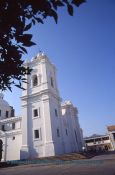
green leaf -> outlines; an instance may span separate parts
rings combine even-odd
[[[87,0],[72,0],[72,3],[78,7],[83,3],[87,2],[85,1]]]
[[[32,23],[31,23],[27,25],[26,26],[24,29],[24,31],[27,31],[32,27]]]
[[[69,4],[67,6],[68,10],[68,12],[72,17],[73,15],[73,6]]]
[[[30,41],[32,37],[32,34],[24,34],[22,35],[21,35],[16,38],[18,41],[23,43],[24,42]]]
[[[23,52],[27,53],[27,51],[24,47],[20,46],[19,46]]]
[[[57,13],[53,10],[51,10],[51,17],[52,15],[54,19],[57,24],[58,17]]]
[[[23,46],[29,47],[33,45],[35,45],[37,44],[31,41],[27,41],[29,42],[23,43]]]
[[[23,90],[25,90],[25,88],[24,88],[20,85],[15,84],[15,86]]]
[[[32,19],[32,22],[35,26],[35,21],[36,20]]]
[[[54,3],[56,3],[56,5],[62,7],[60,6],[64,6],[64,5],[60,0],[58,0]]]
[[[43,20],[40,18],[34,18],[36,19],[38,23],[42,23],[43,25]]]

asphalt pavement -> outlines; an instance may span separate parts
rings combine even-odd
[[[105,155],[95,156],[95,157],[91,159],[79,160],[66,162],[62,164],[54,164],[56,165],[51,164],[47,165],[48,164],[42,165],[36,164],[22,165],[14,167],[5,168],[1,168],[0,171],[0,175],[115,175],[115,154],[110,154],[112,155]]]

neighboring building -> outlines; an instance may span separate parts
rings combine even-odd
[[[2,93],[0,93],[0,139],[2,140],[3,144],[2,160],[10,160],[14,159],[14,160],[18,158],[19,160],[20,154],[20,150],[22,143],[22,139],[21,122],[22,118],[21,117],[17,117],[15,116],[15,112],[13,108],[2,98],[4,97]]]
[[[28,159],[41,157],[52,156],[67,153],[74,152],[78,152],[82,150],[83,142],[83,138],[82,131],[79,124],[78,117],[78,113],[77,108],[73,106],[73,104],[69,101],[65,101],[61,106],[61,100],[58,89],[57,85],[56,76],[56,69],[54,65],[50,62],[46,55],[40,54],[33,59],[25,63],[25,66],[28,66],[33,69],[30,75],[26,76],[28,84],[23,84],[23,88],[26,89],[22,91],[22,95],[21,99],[22,103],[21,109],[22,108],[22,117],[16,117],[14,109],[3,99],[3,95],[0,93],[0,138],[3,142],[3,150],[2,161],[11,160],[24,159]]]
[[[113,149],[115,150],[115,125],[111,125],[113,126],[107,126],[107,128],[111,141]]]
[[[97,151],[95,152],[102,151],[111,151],[115,150],[115,125],[111,126],[109,126],[107,127],[108,133],[105,135],[97,135],[95,134],[90,137],[88,137],[84,138],[86,150],[89,151]]]
[[[109,135],[92,135],[94,136],[84,138],[86,147],[87,152],[88,151],[95,151],[93,152],[97,151],[96,152],[100,151],[104,151],[107,150],[105,151],[112,150],[112,147]]]

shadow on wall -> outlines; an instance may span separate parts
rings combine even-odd
[[[3,148],[2,150],[3,146],[3,142],[0,138],[0,163],[2,158],[2,154]]]
[[[39,157],[39,153],[34,149],[28,151],[22,150],[20,150],[20,160],[32,159],[37,158]]]

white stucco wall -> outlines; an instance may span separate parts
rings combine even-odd
[[[22,134],[21,133],[19,134],[12,134],[7,137],[6,142],[6,148],[7,146],[6,150],[7,148],[6,154],[7,152],[6,156],[6,160],[19,160],[20,158],[20,151],[22,143]],[[15,138],[14,140],[12,139]]]
[[[25,76],[27,79],[28,84],[23,84],[23,87],[27,90],[23,90],[21,99],[22,103],[22,118],[18,120],[16,117],[9,119],[5,119],[2,113],[2,124],[5,124],[6,129],[5,133],[2,133],[2,139],[4,143],[4,152],[3,154],[4,160],[12,160],[32,158],[52,156],[71,152],[80,151],[82,144],[81,145],[82,136],[77,115],[74,111],[75,109],[71,102],[71,104],[67,104],[61,107],[61,100],[58,89],[56,75],[56,69],[54,65],[48,60],[47,56],[43,55],[39,55],[39,56],[33,59],[29,62],[25,63],[25,66],[28,66],[33,69],[30,75]],[[33,77],[37,75],[38,83],[36,86],[33,86]],[[5,107],[3,107],[4,111],[11,109],[5,101]],[[34,113],[34,109],[40,110],[40,114],[38,114],[35,118]],[[35,138],[35,130],[39,130],[39,138]],[[15,122],[15,130],[12,130],[12,123]],[[77,136],[77,140],[76,142],[75,130]],[[57,116],[55,111],[55,110],[57,111]],[[11,153],[13,149],[13,154]]]

